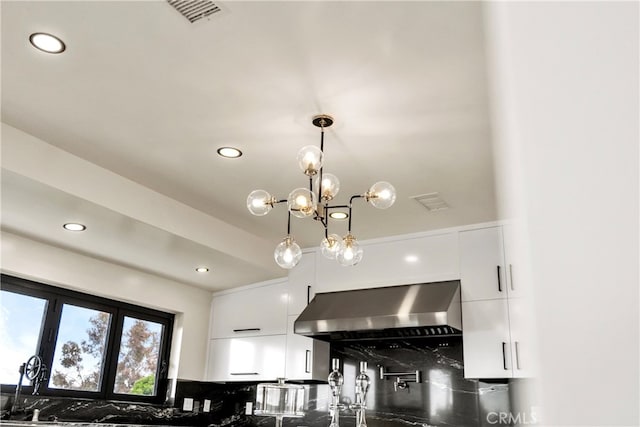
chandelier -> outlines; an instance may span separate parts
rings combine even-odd
[[[395,188],[388,182],[381,181],[374,184],[364,193],[350,196],[348,205],[330,205],[338,193],[340,186],[338,178],[333,174],[323,172],[324,130],[332,125],[334,120],[331,116],[323,114],[313,117],[312,124],[320,128],[320,147],[312,145],[305,146],[298,152],[297,159],[299,167],[309,179],[308,187],[300,187],[291,191],[286,199],[279,199],[264,190],[253,190],[247,198],[247,208],[253,215],[260,216],[268,214],[275,204],[286,203],[288,209],[287,236],[276,247],[274,254],[275,261],[281,268],[290,269],[295,267],[301,258],[302,252],[291,233],[291,215],[300,218],[312,218],[323,225],[324,237],[320,244],[321,252],[327,258],[334,259],[343,266],[354,266],[363,258],[363,250],[351,232],[352,204],[355,199],[363,198],[375,208],[386,209],[394,204],[396,197]],[[328,232],[331,210],[348,208],[348,233],[343,237]]]

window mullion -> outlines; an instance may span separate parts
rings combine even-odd
[[[38,353],[47,367],[48,371],[48,377],[46,383],[42,385],[42,390],[48,392],[50,379],[53,374],[52,370],[55,347],[61,314],[61,304],[58,297],[52,295],[48,300],[46,313],[43,325]]]
[[[112,327],[109,332],[109,338],[105,358],[105,376],[102,389],[106,399],[112,399],[114,394],[113,392],[115,384],[115,378],[117,370],[117,366],[124,319],[124,315],[121,309],[117,309],[114,315]]]

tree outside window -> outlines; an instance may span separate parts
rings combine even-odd
[[[59,329],[57,343],[54,355],[54,362],[51,372],[49,387],[71,390],[96,391],[100,389],[105,357],[105,349],[112,316],[108,313],[64,303]]]
[[[156,383],[155,379],[158,366],[160,343],[160,338],[162,334],[162,325],[152,322],[125,316],[121,341],[114,389],[114,393],[150,395],[156,395]]]

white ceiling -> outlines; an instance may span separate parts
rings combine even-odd
[[[496,216],[482,21],[481,2],[222,2],[220,13],[192,24],[163,0],[134,2],[88,1],[2,1],[2,122],[129,180],[131,191],[140,191],[140,186],[192,212],[171,221],[218,224],[189,234],[157,217],[156,206],[139,197],[135,201],[136,216],[118,202],[118,194],[95,199],[50,181],[45,174],[29,174],[13,166],[3,143],[2,228],[7,231],[214,291],[287,274],[271,263],[270,254],[255,256],[258,249],[274,247],[286,235],[286,209],[279,205],[266,217],[251,216],[245,206],[247,193],[260,187],[283,199],[293,188],[307,185],[306,177],[297,168],[295,157],[302,145],[319,145],[319,131],[311,123],[312,116],[326,112],[336,118],[325,139],[325,172],[334,172],[342,181],[337,203],[343,204],[378,180],[392,181],[399,195],[394,207],[382,212],[355,200],[352,231],[360,240],[494,220]],[[64,39],[68,49],[61,55],[46,54],[29,46],[29,34],[38,31],[52,33]],[[317,246],[323,232],[319,224],[294,218],[291,230],[302,247]],[[429,212],[410,197],[438,191],[450,209]],[[96,224],[80,236],[62,232],[61,221],[72,216]],[[230,145],[241,149],[245,155],[235,160],[219,158],[215,149]],[[61,170],[69,181],[91,181],[78,169]],[[202,264],[213,266],[210,273],[198,276],[193,269]],[[346,233],[345,221],[331,227],[330,232]],[[233,250],[212,242],[223,238]]]

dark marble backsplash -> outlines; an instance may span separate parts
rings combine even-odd
[[[495,424],[489,414],[510,411],[509,386],[506,381],[488,383],[482,381],[465,379],[463,373],[462,344],[460,337],[440,338],[415,340],[341,343],[331,345],[331,356],[340,359],[345,380],[341,400],[347,406],[355,401],[355,378],[360,361],[367,361],[371,383],[367,397],[366,419],[369,427],[443,426],[486,427]],[[34,409],[39,409],[41,421],[55,415],[61,421],[85,421],[109,423],[196,426],[275,426],[275,418],[245,415],[245,404],[250,401],[255,408],[256,383],[231,383],[225,384],[177,380],[175,396],[164,405],[151,405],[40,397],[27,397],[22,418],[28,420]],[[325,427],[329,425],[329,386],[325,384],[304,384],[307,401],[304,418],[284,418],[283,426]],[[393,377],[379,378],[380,365],[387,372],[411,372],[419,370],[422,378],[420,383],[408,382],[406,388],[395,390]],[[355,426],[355,413],[346,408],[340,413],[341,426]],[[185,397],[193,399],[194,411],[182,411]],[[204,412],[205,400],[210,404],[210,412]]]
[[[347,406],[355,401],[355,377],[361,360],[368,363],[367,373],[371,380],[367,401],[366,419],[369,427],[443,426],[486,427],[495,425],[495,418],[489,415],[510,412],[509,387],[507,380],[491,382],[465,379],[463,371],[462,341],[460,337],[435,338],[392,341],[333,343],[331,347],[331,357],[341,360],[341,371],[345,378],[341,402]],[[219,409],[231,423],[214,425],[254,426],[275,426],[274,417],[243,416],[246,402],[255,403],[255,384],[228,384],[214,386],[225,391],[225,407]],[[328,384],[305,384],[307,403],[305,418],[284,418],[283,426],[327,427],[329,423],[330,390]],[[210,384],[198,383],[179,383],[175,398],[176,406],[180,407],[185,397],[191,397],[200,402],[213,397],[214,392]],[[395,390],[393,377],[379,378],[379,366],[384,366],[385,372],[406,372],[421,371],[421,383],[407,382],[407,388]],[[341,425],[355,427],[355,414],[353,410],[346,409],[340,413]]]

